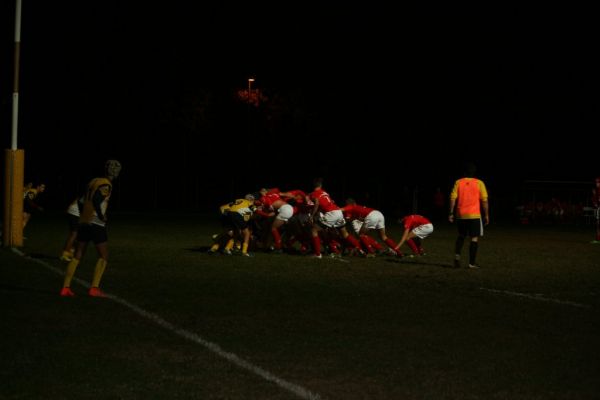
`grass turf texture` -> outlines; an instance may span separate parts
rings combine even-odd
[[[412,259],[346,257],[347,263],[332,259],[259,253],[253,258],[208,256],[204,251],[219,228],[212,219],[198,216],[113,216],[109,228],[110,259],[102,284],[104,290],[163,318],[177,327],[193,333],[284,379],[330,399],[595,399],[600,391],[600,326],[599,322],[600,247],[589,243],[593,228],[489,226],[480,245],[481,270],[451,269],[455,226],[440,224],[424,243],[428,256]],[[25,259],[5,249],[0,252],[0,292],[3,318],[0,398],[159,399],[296,399],[295,395],[181,337],[109,299],[89,298],[84,287],[74,283],[75,298],[58,297],[62,277],[35,261],[42,261],[63,271],[66,264],[58,260],[67,226],[59,217],[47,216],[33,219],[26,231]],[[91,245],[75,276],[90,282],[96,255]],[[388,233],[399,239],[400,228],[391,225]]]

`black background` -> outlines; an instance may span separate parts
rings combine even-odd
[[[267,6],[263,4],[210,6],[173,1],[157,5],[118,1],[57,3],[25,1],[22,15],[19,144],[26,153],[26,180],[48,182],[47,202],[61,208],[109,158],[118,158],[124,166],[118,185],[118,205],[124,209],[183,209],[212,210],[218,205],[264,186],[309,190],[314,176],[324,176],[325,186],[341,204],[348,195],[377,207],[392,208],[407,191],[425,194],[440,186],[446,192],[461,172],[463,161],[474,161],[493,198],[504,203],[518,202],[526,180],[591,182],[598,173],[598,92],[597,29],[591,9],[540,6],[516,7],[462,7],[350,5],[327,6],[305,3]],[[14,4],[2,2],[1,102],[0,139],[3,148],[10,148]],[[237,100],[234,93],[246,89],[248,76],[257,78],[254,86],[269,98],[257,109]]]

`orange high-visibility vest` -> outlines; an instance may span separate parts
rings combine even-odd
[[[474,178],[462,178],[456,181],[450,196],[451,201],[458,199],[456,206],[457,213],[456,214],[458,219],[474,219],[481,218],[481,209],[480,207],[481,201],[487,201],[488,195],[485,185],[481,180]]]

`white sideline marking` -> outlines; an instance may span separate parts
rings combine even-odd
[[[104,292],[107,296],[107,298],[128,308],[137,314],[153,322],[167,330],[193,342],[197,343],[219,356],[239,367],[247,370],[261,377],[267,381],[272,382],[302,399],[315,400],[320,400],[321,396],[302,387],[280,378],[268,371],[241,358],[235,354],[222,349],[218,344],[209,341],[194,333],[178,327],[165,320],[158,315],[147,311],[132,303],[115,295]],[[27,256],[17,249],[11,248],[13,252],[20,255],[41,265],[59,275],[64,275],[64,271],[57,268],[41,260]],[[73,278],[73,280],[85,287],[90,288],[91,284],[84,280],[77,278]]]
[[[488,288],[480,287],[481,290],[484,290],[489,292],[502,294],[519,297],[522,297],[535,300],[554,303],[582,308],[591,308],[591,306],[586,304],[577,303],[575,302],[544,297],[542,294],[529,294],[516,292],[505,290],[492,289]]]

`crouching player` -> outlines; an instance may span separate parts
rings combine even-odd
[[[242,240],[242,256],[250,257],[251,255],[248,250],[251,233],[249,223],[251,217],[255,209],[254,203],[255,199],[253,195],[247,194],[244,199],[238,199],[233,202],[224,205],[220,207],[223,225],[226,231],[215,239],[215,243],[209,251],[209,255],[217,252],[220,246],[219,243],[222,236],[228,239],[222,254],[231,255],[231,249],[233,248],[235,239],[241,236]]]
[[[428,219],[420,215],[413,214],[404,217],[399,221],[403,225],[404,231],[403,235],[399,243],[394,248],[398,253],[401,246],[406,243],[412,251],[414,255],[424,255],[425,252],[422,246],[421,241],[430,235],[433,231],[433,225]]]

